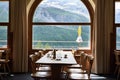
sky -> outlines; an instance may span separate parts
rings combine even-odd
[[[117,8],[115,9],[120,9],[120,2],[117,2],[115,7]]]

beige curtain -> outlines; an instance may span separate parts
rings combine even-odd
[[[108,74],[110,70],[110,34],[112,30],[113,24],[113,0],[94,0],[95,2],[96,7],[95,10],[94,25],[94,31],[93,29],[94,33],[93,31],[94,35],[93,40],[94,42],[93,51],[95,58],[95,63],[94,68],[95,68],[94,72],[100,74]]]
[[[27,34],[28,36],[27,32],[28,34],[27,23],[27,14],[26,5],[27,7],[26,2],[26,0],[11,0],[11,5],[12,3],[11,7],[12,5],[11,12],[12,12],[11,15],[12,16],[11,19],[11,30],[13,33],[13,72],[27,72],[28,70],[28,49],[27,44],[28,44],[27,42],[28,38]]]

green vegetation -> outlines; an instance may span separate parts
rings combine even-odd
[[[5,26],[0,26],[0,47],[5,46],[3,45],[7,45],[7,41],[6,43],[7,37],[7,27]],[[2,40],[3,40],[3,41],[2,42]]]
[[[74,46],[78,46],[78,43],[76,42],[77,36],[78,38],[77,31],[78,26],[63,26],[63,25],[58,27],[57,24],[55,27],[55,25],[53,26],[47,25],[45,26],[34,26],[33,33],[34,37],[33,35],[33,40],[36,41],[40,41],[40,42],[36,42],[32,43],[36,46],[33,47],[39,48],[43,47],[50,48],[52,45],[52,47],[55,46],[59,46],[57,47],[64,46],[70,46],[68,47]],[[88,26],[84,26],[83,28],[82,26],[82,37],[83,41],[87,41],[87,43],[85,42],[81,43],[80,46],[83,47],[81,46],[85,47],[86,46],[87,48],[88,44],[89,40],[90,41],[89,37],[90,35],[89,36],[90,32],[89,34],[90,31]],[[56,42],[58,41],[73,41],[72,43],[70,42],[69,43],[67,42],[66,43],[62,42]],[[42,42],[43,41],[57,41],[55,42]],[[67,27],[69,28],[64,28]]]

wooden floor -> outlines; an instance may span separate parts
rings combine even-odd
[[[0,77],[0,80],[33,80],[33,77],[32,79],[29,73],[20,73],[18,74],[12,74],[6,75],[2,75],[2,77]],[[91,74],[91,80],[116,80],[116,77],[112,75],[101,75]],[[82,80],[84,80],[83,78]],[[86,79],[85,78],[85,80],[86,80]]]

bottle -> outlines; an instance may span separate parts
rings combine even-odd
[[[53,59],[56,59],[56,50],[54,48],[53,53]]]

